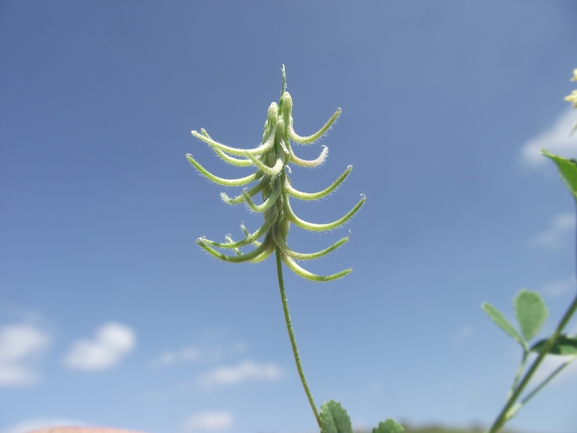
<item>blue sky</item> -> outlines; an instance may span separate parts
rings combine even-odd
[[[297,133],[314,133],[339,106],[344,110],[337,124],[320,143],[329,146],[329,159],[320,169],[293,169],[293,186],[310,192],[326,187],[351,163],[355,169],[337,193],[319,203],[294,203],[301,218],[323,223],[339,218],[365,193],[367,204],[347,226],[353,234],[348,245],[309,266],[316,273],[330,273],[352,266],[355,272],[341,280],[325,284],[308,282],[287,271],[285,281],[302,360],[317,404],[336,398],[346,407],[356,427],[371,427],[389,416],[415,424],[439,422],[455,425],[488,424],[500,410],[520,357],[519,349],[486,318],[479,305],[488,300],[512,317],[511,299],[522,286],[541,291],[552,312],[545,331],[550,330],[574,295],[574,206],[551,164],[537,154],[541,146],[575,157],[577,138],[566,138],[577,113],[562,98],[577,86],[568,80],[577,64],[577,4],[570,1],[526,2],[471,1],[419,2],[139,2],[5,1],[0,4],[0,405],[0,432],[19,433],[34,426],[68,423],[116,426],[155,433],[312,432],[316,427],[293,365],[276,283],[274,259],[255,265],[229,265],[207,256],[195,243],[196,237],[240,237],[240,222],[255,230],[261,220],[241,206],[229,207],[218,198],[222,188],[200,177],[184,156],[189,152],[210,170],[226,178],[245,172],[225,165],[189,131],[204,128],[219,142],[246,149],[258,145],[269,104],[279,98],[281,64],[286,65]],[[574,367],[530,403],[510,425],[529,432],[576,433],[577,371]],[[314,234],[293,228],[289,237],[296,250],[315,251],[332,243],[348,231]],[[302,158],[317,156],[320,146],[296,149]]]

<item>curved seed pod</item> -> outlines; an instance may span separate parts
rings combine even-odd
[[[287,127],[288,131],[288,135],[290,139],[300,144],[311,144],[326,134],[333,124],[341,114],[342,111],[339,107],[337,110],[319,131],[309,136],[301,136],[296,133],[293,128],[292,108],[293,104],[292,98],[288,92],[284,92],[281,98],[281,104],[282,116]]]
[[[361,200],[346,214],[339,219],[330,223],[321,224],[308,222],[301,219],[297,216],[295,214],[290,206],[288,193],[284,197],[284,213],[287,219],[296,225],[310,231],[325,231],[337,228],[341,226],[351,219],[354,214],[361,208],[367,197],[362,196]]]
[[[331,281],[343,277],[352,272],[352,269],[347,269],[334,274],[324,276],[311,273],[297,264],[293,259],[285,254],[282,254],[281,258],[284,263],[294,272],[298,275],[306,279],[317,282],[322,282]]]
[[[298,157],[290,149],[290,162],[300,166],[309,168],[310,167],[316,167],[324,163],[328,154],[328,147],[323,144],[321,154],[316,159],[312,160],[305,160]]]
[[[246,191],[249,197],[252,197],[262,190],[267,186],[270,181],[270,176],[263,176],[259,182],[252,188]],[[227,194],[223,192],[220,194],[223,201],[228,204],[232,205],[242,203],[245,199],[245,192],[244,189],[242,194],[233,198],[229,198]]]
[[[219,177],[214,175],[207,170],[203,167],[193,158],[191,154],[187,154],[186,156],[190,163],[202,174],[210,180],[221,185],[228,186],[240,186],[245,185],[260,178],[262,176],[262,172],[258,171],[251,175],[247,176],[243,178],[235,179],[228,179]]]
[[[315,193],[307,193],[299,191],[292,187],[288,178],[288,176],[285,180],[285,190],[289,192],[291,196],[301,200],[317,200],[325,197],[330,194],[338,188],[344,181],[348,176],[352,170],[352,166],[350,164],[342,175],[333,182],[330,186],[323,190]]]
[[[236,263],[244,262],[252,260],[258,257],[267,251],[271,245],[271,241],[263,242],[259,247],[252,251],[248,253],[243,254],[234,256],[229,256],[221,253],[211,247],[206,243],[204,238],[197,239],[197,243],[208,252],[215,257],[227,262],[231,262]]]
[[[208,144],[225,163],[240,167],[251,167],[255,170],[253,174],[238,179],[228,179],[216,176],[208,171],[189,154],[187,158],[200,173],[211,181],[226,186],[239,186],[244,187],[242,193],[232,198],[221,192],[221,197],[224,202],[231,205],[245,203],[253,211],[263,214],[264,222],[259,229],[251,233],[241,224],[245,238],[239,241],[233,241],[230,235],[225,236],[226,242],[215,242],[202,237],[196,241],[208,253],[221,260],[233,263],[250,262],[254,263],[264,260],[276,250],[280,253],[280,258],[295,274],[312,281],[328,281],[342,277],[350,273],[351,269],[324,276],[312,273],[298,265],[294,260],[313,260],[324,256],[346,243],[350,236],[344,237],[323,250],[312,253],[301,253],[291,250],[287,243],[287,239],[291,223],[306,230],[318,232],[339,228],[349,221],[363,205],[366,199],[364,194],[358,203],[342,217],[330,223],[321,224],[304,221],[296,215],[290,205],[290,196],[302,200],[318,200],[331,194],[343,183],[353,169],[351,165],[328,187],[321,191],[313,193],[302,192],[292,187],[289,176],[291,172],[289,163],[305,167],[317,167],[325,161],[329,150],[324,144],[318,158],[311,160],[305,160],[297,157],[292,149],[291,142],[308,145],[313,143],[327,133],[341,113],[340,107],[332,116],[316,133],[306,136],[299,135],[294,131],[292,113],[293,103],[291,95],[286,90],[286,78],[283,65],[283,86],[279,103],[272,102],[268,109],[261,144],[253,149],[242,149],[225,145],[212,139],[203,128],[200,133],[192,131],[193,135]],[[260,192],[262,196],[262,204],[254,204],[253,197]],[[250,245],[255,247],[252,251],[244,253],[239,249]],[[227,250],[233,255],[220,253],[216,248]],[[255,181],[252,187],[245,187]],[[264,236],[262,243],[257,240]]]
[[[215,141],[208,137],[208,134],[200,134],[196,131],[191,131],[192,135],[208,143],[211,147],[219,149],[224,152],[234,155],[243,156],[247,153],[254,155],[259,155],[264,153],[273,147],[275,134],[271,133],[267,139],[261,145],[256,148],[252,149],[241,149],[228,146],[222,144]]]
[[[273,231],[273,238],[278,247],[281,249],[283,253],[292,258],[298,260],[311,260],[319,258],[324,256],[329,253],[333,251],[345,243],[350,239],[350,235],[346,237],[342,238],[327,248],[317,252],[313,253],[299,253],[292,250],[287,246],[283,238],[277,233]]]
[[[244,225],[245,224],[241,224],[241,229],[245,235],[246,236],[248,237],[250,234]],[[255,241],[252,242],[253,245],[257,247],[262,244],[261,243],[261,242],[255,240]]]
[[[203,242],[207,244],[221,248],[232,248],[236,249],[253,243],[258,239],[267,233],[276,221],[278,216],[278,211],[274,207],[263,225],[257,230],[252,234],[245,232],[246,236],[243,240],[235,242],[230,241],[227,243],[221,243],[202,238]]]
[[[276,201],[282,193],[282,183],[278,179],[275,183],[275,186],[272,192],[261,205],[255,205],[251,199],[249,194],[247,190],[243,190],[243,196],[245,200],[248,205],[253,211],[261,213],[267,210],[276,203]]]

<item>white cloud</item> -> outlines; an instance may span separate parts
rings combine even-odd
[[[151,368],[167,367],[176,365],[181,363],[194,362],[216,362],[226,356],[233,355],[238,355],[247,351],[247,344],[241,341],[235,343],[224,347],[218,346],[210,348],[194,346],[188,346],[184,347],[179,350],[168,350],[162,353],[151,362]]]
[[[231,428],[234,424],[234,417],[230,412],[224,411],[209,411],[207,412],[203,412],[192,416],[186,419],[184,423],[183,430],[187,432],[202,431],[212,431],[225,430]]]
[[[193,346],[185,347],[178,351],[165,351],[154,360],[152,364],[153,367],[171,366],[178,363],[187,362],[191,362],[200,360],[203,355],[202,351],[198,348]]]
[[[17,324],[15,325],[6,325],[0,328],[0,386],[30,385],[39,382],[39,374],[34,370],[33,366],[34,362],[50,344],[50,339],[44,332],[34,326],[26,324]]]
[[[541,286],[541,290],[546,294],[553,297],[562,296],[569,293],[574,291],[576,286],[575,276],[571,276],[566,279],[554,281],[546,283]]]
[[[30,432],[34,430],[53,427],[60,426],[80,426],[84,425],[84,423],[77,421],[66,419],[57,418],[53,419],[34,419],[23,421],[5,429],[0,431],[0,433],[26,433]]]
[[[459,330],[455,337],[454,341],[456,344],[460,344],[466,341],[471,339],[473,336],[473,331],[471,327],[469,326],[462,326]]]
[[[134,349],[136,340],[135,334],[132,329],[119,323],[109,322],[100,327],[96,332],[94,340],[88,340],[84,339],[75,342],[69,352],[64,359],[64,363],[67,367],[83,370],[102,370],[110,368],[116,365],[129,353]]]
[[[575,215],[572,213],[563,213],[556,216],[552,219],[550,227],[544,231],[534,236],[529,240],[529,244],[533,246],[540,246],[555,249],[560,247],[564,238],[568,237],[575,227]]]
[[[544,148],[553,153],[568,157],[574,157],[577,152],[577,137],[570,135],[574,124],[577,120],[577,110],[569,109],[560,116],[551,127],[551,128],[527,142],[522,149],[522,157],[526,163],[532,166],[542,166],[547,163],[547,158],[543,157],[539,151]]]
[[[261,380],[272,381],[277,380],[283,375],[281,370],[276,364],[257,364],[251,361],[245,361],[237,366],[227,367],[218,367],[203,375],[200,379],[200,384],[206,388],[210,388],[221,385],[235,385],[250,380]]]

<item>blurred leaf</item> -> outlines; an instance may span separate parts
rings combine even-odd
[[[514,305],[516,316],[522,332],[526,339],[530,340],[536,336],[544,324],[548,316],[548,310],[541,296],[536,292],[523,289],[518,293],[514,299]]]
[[[577,165],[574,160],[570,160],[556,155],[554,155],[543,149],[542,154],[547,157],[554,161],[558,168],[561,176],[566,185],[570,191],[573,195],[576,200],[577,198]]]
[[[570,337],[566,335],[561,335],[556,342],[549,351],[549,354],[558,355],[577,355],[577,337]],[[543,339],[534,344],[531,348],[531,351],[538,353],[541,352],[548,341],[548,339]]]
[[[379,423],[378,427],[374,428],[373,427],[372,433],[404,433],[404,429],[400,424],[395,421],[391,419],[388,419],[384,422]]]
[[[504,316],[499,310],[492,305],[486,302],[484,302],[481,307],[485,312],[500,328],[517,341],[525,347],[524,340],[518,332],[508,320]]]
[[[321,423],[321,433],[352,433],[352,427],[350,419],[346,411],[339,402],[331,401],[322,404],[320,413]]]

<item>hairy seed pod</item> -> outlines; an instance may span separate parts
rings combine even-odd
[[[337,188],[348,176],[352,167],[348,167],[342,175],[327,188],[315,193],[302,192],[292,187],[289,176],[290,172],[289,163],[305,167],[316,167],[323,163],[327,154],[327,149],[324,145],[320,156],[314,160],[304,160],[297,157],[291,148],[291,140],[297,144],[310,144],[322,137],[340,115],[340,108],[319,131],[309,136],[301,136],[294,132],[292,115],[293,101],[289,93],[285,91],[286,79],[283,67],[283,90],[279,103],[272,102],[268,109],[261,145],[252,149],[239,149],[216,142],[202,129],[202,135],[193,130],[193,135],[205,142],[227,163],[241,167],[252,167],[256,169],[252,175],[237,179],[228,179],[217,177],[201,166],[191,155],[186,155],[192,165],[202,174],[213,182],[228,186],[244,186],[256,181],[253,187],[244,188],[241,195],[231,198],[222,192],[221,196],[227,204],[246,203],[251,210],[263,214],[264,222],[262,226],[251,234],[242,226],[246,239],[234,242],[230,236],[225,238],[227,242],[217,242],[202,238],[197,239],[198,244],[213,256],[228,262],[259,262],[265,259],[275,250],[280,251],[281,260],[297,274],[312,281],[327,281],[341,277],[349,273],[351,269],[325,276],[315,275],[299,266],[293,259],[309,260],[322,257],[345,243],[349,237],[341,239],[329,247],[315,253],[298,253],[290,249],[286,243],[291,223],[310,231],[326,231],[341,227],[361,208],[365,201],[365,196],[343,217],[333,222],[324,224],[310,223],[299,218],[292,209],[289,201],[290,197],[302,200],[317,200],[327,196]],[[257,248],[244,254],[238,249],[252,244]],[[225,255],[213,247],[232,250],[237,255]],[[260,192],[263,200],[261,204],[254,203],[253,198]],[[256,240],[264,236],[262,243]]]

